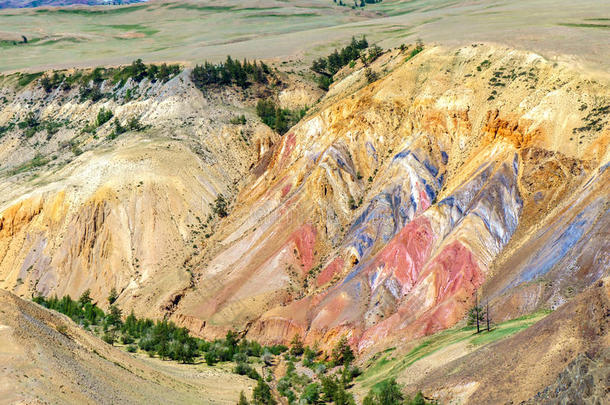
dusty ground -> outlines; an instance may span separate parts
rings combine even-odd
[[[192,404],[232,404],[236,402],[242,389],[248,394],[253,385],[253,380],[216,368],[209,368],[204,365],[184,365],[152,359],[139,358],[108,345],[79,327],[66,317],[62,315],[21,299],[8,292],[0,291],[0,404],[17,403],[31,404],[46,403],[60,404],[87,403],[109,404],[114,403],[139,404],[143,403]]]
[[[554,382],[561,371],[581,353],[587,352],[596,357],[605,348],[610,347],[610,319],[607,314],[610,309],[610,281],[606,279],[599,282],[540,322],[508,339],[486,346],[481,350],[439,366],[436,371],[421,378],[419,382],[407,385],[407,389],[424,388],[444,403],[501,403],[526,401]],[[461,387],[469,387],[468,392],[460,393]],[[605,380],[610,376],[605,368]]]

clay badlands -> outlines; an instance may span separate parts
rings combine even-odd
[[[249,403],[418,403],[467,404],[608,403],[610,396],[610,215],[610,78],[609,5],[602,1],[457,2],[388,0],[347,7],[331,1],[268,1],[254,4],[156,1],[123,6],[0,9],[0,403],[238,403],[241,392]],[[128,315],[183,327],[197,344],[195,357],[182,362],[144,344],[145,337],[127,334]],[[41,305],[56,297],[80,298],[87,290],[94,306],[108,314],[120,308],[120,319],[92,325]],[[225,66],[228,53],[236,60],[258,61],[243,80],[202,84],[195,65]],[[365,35],[369,45],[332,72],[311,69],[312,62],[346,46]],[[234,358],[209,360],[215,347],[226,347],[235,335]],[[480,316],[481,333],[471,321],[476,307],[489,316]],[[258,355],[239,351],[254,341],[262,347]],[[125,66],[141,57],[145,73]],[[157,71],[163,62],[172,68],[165,77]],[[250,367],[258,377],[237,370]],[[270,121],[263,106],[274,108]],[[336,354],[353,352],[354,360]]]

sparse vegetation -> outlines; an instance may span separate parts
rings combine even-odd
[[[368,67],[365,71],[365,75],[366,79],[369,84],[372,83],[378,79],[378,76],[376,72],[369,68]]]
[[[46,165],[50,160],[50,159],[38,153],[29,161],[12,169],[9,173],[13,175],[36,168],[42,166]]]
[[[218,194],[213,204],[210,204],[210,206],[214,214],[215,214],[222,218],[226,217],[228,214],[228,203],[223,194]]]
[[[138,83],[146,78],[153,82],[159,81],[164,83],[180,73],[181,69],[179,65],[175,64],[166,65],[168,64],[155,65],[153,64],[148,65],[144,64],[141,59],[137,59],[130,65],[119,68],[109,70],[107,75],[111,80],[113,84],[117,84],[121,87],[130,79],[131,79]]]
[[[231,118],[230,123],[234,125],[245,125],[247,121],[245,115],[242,114],[242,115]]]
[[[423,43],[422,41],[418,39],[415,46],[408,55],[406,59],[405,58],[405,62],[408,61],[413,58],[418,54],[423,51],[424,48]]]

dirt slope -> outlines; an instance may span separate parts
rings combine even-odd
[[[253,382],[247,378],[217,370],[194,371],[193,366],[176,364],[165,366],[157,365],[153,362],[139,359],[105,343],[86,332],[65,316],[45,309],[33,303],[25,301],[8,292],[0,290],[0,404],[25,403],[29,404],[48,403],[58,404],[91,403],[103,404],[122,403],[130,404],[155,403],[180,404],[184,403],[211,404],[231,404],[237,401],[240,390],[248,391]]]
[[[518,403],[532,399],[532,403],[540,403],[546,396],[553,404],[559,398],[568,399],[576,394],[585,403],[602,403],[609,398],[604,385],[610,377],[610,371],[604,363],[610,343],[610,280],[603,279],[544,319],[531,327],[505,340],[488,345],[475,352],[445,364],[427,375],[419,377],[419,382],[407,386],[407,390],[423,389],[443,403],[462,403],[483,404]],[[569,387],[570,375],[578,375],[575,364],[585,365],[581,374],[584,379],[587,375],[589,366],[596,379],[588,382],[574,378],[574,388]],[[554,383],[554,394],[544,389]],[[543,392],[534,398],[539,391]]]

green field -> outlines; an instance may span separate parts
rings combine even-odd
[[[573,54],[594,65],[606,67],[610,64],[605,56],[610,50],[604,16],[610,14],[610,5],[593,0],[584,0],[580,2],[537,0],[518,3],[502,0],[493,3],[446,0],[387,0],[361,8],[342,7],[329,0],[263,0],[254,4],[235,1],[198,1],[154,0],[150,2],[124,6],[17,9],[0,10],[0,72],[124,64],[141,57],[146,62],[181,62],[192,64],[205,60],[220,61],[230,54],[238,58],[261,59],[279,58],[290,61],[304,60],[307,65],[314,57],[328,53],[331,44],[346,43],[352,35],[366,34],[370,41],[385,47],[391,47],[421,39],[425,41],[453,45],[463,45],[475,42],[494,42],[538,52],[544,55]],[[27,43],[22,42],[22,35],[28,39]]]
[[[490,332],[485,331],[476,335],[476,327],[466,327],[449,329],[422,339],[418,345],[405,354],[398,355],[394,347],[378,354],[368,362],[367,367],[362,375],[357,378],[358,383],[363,387],[368,389],[389,378],[396,378],[409,367],[421,360],[444,349],[450,349],[452,345],[465,342],[473,348],[491,343],[513,335],[518,332],[529,327],[546,316],[549,312],[540,312],[507,321],[494,326]]]

